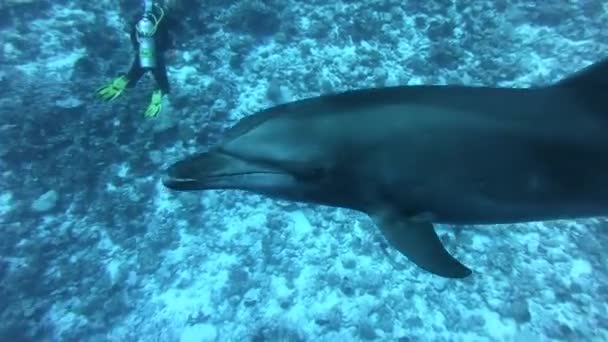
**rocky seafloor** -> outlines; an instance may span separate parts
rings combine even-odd
[[[465,280],[445,280],[422,271],[389,248],[369,218],[353,211],[280,201],[234,190],[179,194],[169,192],[159,183],[162,170],[176,159],[214,144],[237,119],[275,104],[340,90],[400,84],[461,84],[523,87],[549,84],[608,55],[608,4],[598,0],[541,2],[531,1],[394,0],[378,1],[182,1],[176,35],[177,48],[166,58],[173,91],[159,118],[150,121],[142,117],[153,85],[149,77],[110,104],[95,99],[95,89],[129,67],[132,56],[126,25],[139,8],[139,1],[6,0],[0,4],[0,225],[0,341],[608,341],[608,223],[603,219],[473,227],[439,227],[447,248],[476,273]]]

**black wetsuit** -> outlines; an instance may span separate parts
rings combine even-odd
[[[134,87],[138,81],[144,74],[148,70],[152,72],[156,82],[163,95],[170,93],[170,86],[167,76],[164,57],[164,53],[175,46],[171,35],[169,31],[174,25],[171,19],[166,15],[158,25],[157,30],[154,36],[156,49],[156,68],[142,68],[140,63],[139,52],[139,42],[137,41],[136,24],[140,20],[140,16],[135,19],[131,27],[130,37],[135,52],[135,56],[131,67],[126,76],[129,81],[128,87]],[[159,10],[155,8],[154,15],[159,19],[161,15]]]

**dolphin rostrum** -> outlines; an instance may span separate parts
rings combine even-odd
[[[495,224],[590,217],[608,214],[608,59],[549,86],[526,88],[508,88],[453,86],[403,86],[358,90],[306,99],[273,107],[244,118],[229,130],[224,140],[206,152],[190,156],[170,166],[163,178],[164,186],[176,190],[239,189],[284,199],[353,209],[367,213],[381,230],[389,243],[421,268],[443,277],[460,278],[468,276],[472,272],[448,253],[435,232],[433,223],[460,225],[473,224]]]

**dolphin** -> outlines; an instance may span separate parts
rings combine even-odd
[[[550,85],[525,88],[477,87],[459,85],[401,86],[355,90],[305,99],[276,106],[245,117],[228,130],[224,139],[204,152],[187,156],[168,167],[162,181],[166,187],[179,191],[222,189],[238,189],[283,199],[351,209],[366,213],[382,232],[389,244],[422,269],[442,277],[463,279],[473,272],[446,251],[434,228],[434,224],[465,225],[480,225],[581,218],[606,215],[608,207],[608,58]]]

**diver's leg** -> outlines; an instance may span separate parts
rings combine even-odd
[[[166,71],[165,65],[161,57],[157,61],[157,66],[151,70],[157,84],[157,86],[152,95],[152,98],[149,106],[145,113],[145,117],[156,117],[160,112],[162,108],[162,104],[163,96],[169,94],[170,88],[167,76]]]
[[[129,81],[128,86],[130,88],[134,87],[144,74],[145,73],[145,69],[141,67],[141,65],[138,57],[137,55],[134,59],[130,69],[129,70],[126,75],[126,77]]]
[[[157,59],[157,67],[153,69],[153,74],[158,87],[161,91],[163,96],[170,92],[170,85],[168,80],[167,73],[164,61],[162,57]]]

